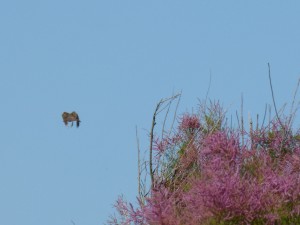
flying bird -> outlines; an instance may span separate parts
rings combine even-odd
[[[72,122],[71,126],[73,126],[73,122],[76,121],[76,126],[79,127],[81,121],[80,120],[78,114],[74,111],[71,113],[63,112],[62,116],[63,120],[63,121],[67,127],[68,123],[68,122]]]

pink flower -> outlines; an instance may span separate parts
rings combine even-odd
[[[181,122],[179,127],[180,129],[185,131],[189,130],[190,131],[194,131],[200,128],[200,122],[199,118],[195,115],[192,115],[186,114],[181,118]]]

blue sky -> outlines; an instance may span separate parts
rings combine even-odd
[[[135,201],[137,190],[137,153],[134,127],[138,125],[142,150],[148,149],[147,132],[150,128],[152,115],[157,102],[175,92],[182,91],[179,113],[195,110],[199,99],[204,99],[209,85],[210,70],[212,75],[209,98],[219,100],[233,113],[240,108],[240,99],[243,92],[245,117],[249,111],[253,115],[264,112],[265,103],[271,103],[267,63],[271,64],[274,91],[278,106],[291,101],[300,73],[300,1],[294,1],[231,1],[181,1],[175,0],[157,1],[117,0],[111,1],[73,0],[17,1],[13,0],[0,2],[0,100],[1,104],[0,121],[0,224],[11,225],[72,225],[71,219],[77,225],[90,225],[103,224],[114,211],[112,205],[120,194],[124,194],[128,200]],[[61,117],[62,112],[77,111],[82,122],[80,129],[65,127]]]

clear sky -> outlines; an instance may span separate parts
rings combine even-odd
[[[240,99],[243,92],[245,117],[249,111],[253,115],[264,112],[265,104],[272,102],[268,81],[267,63],[270,62],[276,100],[279,106],[291,100],[300,74],[300,1],[246,1],[158,0],[147,1],[135,0],[71,0],[26,0],[12,0],[0,2],[0,225],[72,225],[71,219],[77,225],[102,225],[113,211],[112,206],[119,194],[124,194],[128,200],[134,201],[137,193],[137,153],[134,127],[138,126],[143,151],[148,147],[147,134],[151,126],[151,119],[156,104],[160,99],[182,90],[182,97],[178,113],[183,113],[197,108],[198,99],[204,99],[208,88],[210,70],[212,75],[209,97],[220,101],[233,112],[240,109]],[[82,122],[78,129],[64,126],[61,116],[62,112],[77,111]]]

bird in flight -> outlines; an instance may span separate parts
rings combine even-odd
[[[81,121],[80,120],[78,115],[75,111],[71,113],[63,112],[62,116],[63,120],[63,121],[67,127],[68,123],[68,122],[72,122],[71,126],[73,126],[73,122],[76,121],[76,126],[79,127]]]

